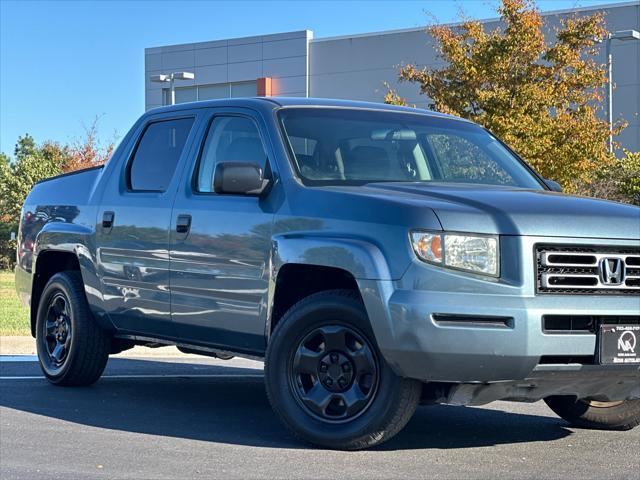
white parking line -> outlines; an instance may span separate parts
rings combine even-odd
[[[37,362],[38,360],[37,355],[0,355],[0,363],[7,362]]]
[[[149,378],[244,378],[261,379],[265,376],[261,374],[204,374],[200,375],[182,374],[132,374],[128,375],[105,375],[100,378],[107,379],[126,379]],[[43,379],[46,377],[39,375],[35,375],[33,376],[0,376],[0,380],[36,380]]]

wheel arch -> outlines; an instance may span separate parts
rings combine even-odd
[[[80,265],[77,256],[72,252],[61,250],[44,250],[39,253],[34,263],[34,271],[32,283],[31,297],[30,320],[31,333],[35,338],[35,329],[37,314],[42,293],[46,285],[55,274],[64,271],[76,271],[80,272]]]
[[[379,248],[371,243],[360,239],[325,237],[302,235],[283,235],[274,237],[273,244],[271,274],[269,285],[266,328],[267,341],[278,321],[287,310],[301,299],[320,291],[338,289],[353,290],[363,299],[360,282],[365,279],[370,280],[391,279],[391,274],[384,257]]]
[[[356,279],[385,280],[391,279],[391,273],[384,255],[378,247],[369,241],[363,239],[308,235],[304,234],[286,234],[273,237],[273,262],[276,269],[285,264],[292,263],[336,268],[347,271]]]
[[[30,302],[30,313],[31,333],[35,337],[35,325],[40,298],[45,286],[54,274],[67,270],[78,271],[82,278],[87,298],[91,311],[95,314],[97,309],[101,310],[102,295],[100,284],[95,265],[95,258],[89,247],[93,242],[93,235],[94,231],[86,227],[69,223],[52,222],[45,225],[37,235],[34,247],[34,257],[32,267],[32,273]],[[106,317],[99,315],[94,315],[99,324],[105,329],[112,330],[113,326]]]

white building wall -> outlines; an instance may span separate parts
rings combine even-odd
[[[277,96],[308,96],[308,45],[312,35],[309,30],[295,32],[198,43],[149,48],[145,49],[145,106],[147,110],[163,104],[162,88],[167,88],[166,84],[150,82],[150,76],[180,71],[189,71],[195,73],[195,79],[187,81],[176,81],[176,88],[195,85],[209,85],[253,81],[261,77],[270,77],[274,79],[274,87],[273,94]]]
[[[255,80],[261,77],[272,77],[274,96],[289,96],[337,98],[381,102],[386,92],[383,82],[389,82],[408,102],[426,108],[430,100],[419,93],[416,85],[397,83],[398,70],[404,64],[413,63],[419,66],[437,67],[443,65],[436,55],[434,40],[421,28],[330,38],[312,39],[312,32],[306,30],[277,34],[145,49],[145,105],[147,109],[163,105],[162,88],[168,85],[149,82],[150,76],[184,70],[196,73],[193,81],[176,81],[176,87],[199,85],[216,85]],[[617,139],[623,147],[636,151],[640,150],[640,41],[625,42],[613,41],[612,48],[614,63],[614,118],[624,118],[630,124]],[[640,31],[640,2],[634,1],[562,12],[552,12],[544,15],[547,28],[551,31],[559,22],[560,18],[570,15],[588,15],[599,11],[603,12],[609,31],[633,29]],[[497,20],[489,20],[484,23],[489,29],[498,27]],[[603,43],[597,61],[605,63]]]

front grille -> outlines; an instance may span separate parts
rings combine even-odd
[[[542,319],[542,328],[545,333],[559,334],[564,333],[594,333],[599,329],[600,325],[640,325],[640,315],[631,316],[615,315],[544,315]]]
[[[608,247],[544,246],[536,246],[537,292],[543,294],[565,294],[640,295],[640,248]]]

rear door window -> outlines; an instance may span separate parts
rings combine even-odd
[[[152,123],[146,128],[138,144],[130,164],[128,180],[130,189],[134,191],[147,191],[164,192],[173,178],[179,159],[184,149],[188,135],[194,122],[194,118],[183,118],[181,119],[169,120]]]

